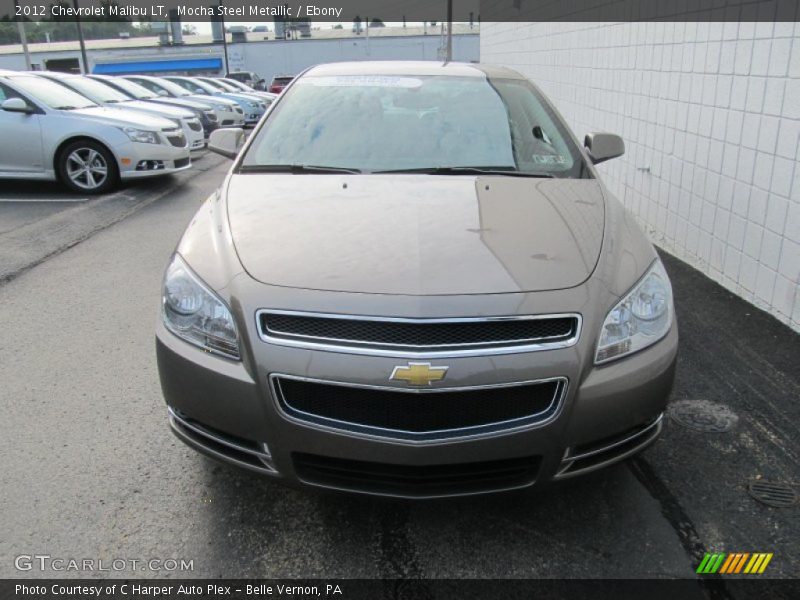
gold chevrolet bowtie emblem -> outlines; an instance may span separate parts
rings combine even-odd
[[[404,381],[410,385],[415,386],[424,386],[429,385],[435,381],[440,381],[444,378],[449,367],[445,366],[438,366],[434,367],[429,363],[417,363],[411,362],[406,366],[395,366],[389,380]]]

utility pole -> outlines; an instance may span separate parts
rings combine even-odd
[[[370,23],[368,15],[365,20],[366,28],[366,53],[368,57],[370,55],[369,36]]]
[[[220,16],[221,21],[222,25],[222,34],[224,55],[225,71],[225,77],[229,72],[230,74],[227,42],[227,35],[225,23],[224,16]],[[222,6],[223,4],[223,0],[219,0],[219,5]]]
[[[32,66],[27,40],[24,24],[21,17],[17,19],[17,26],[21,43],[25,57],[26,67],[29,72],[32,68]],[[18,0],[14,0],[15,7],[18,7]]]
[[[452,61],[452,39],[453,17],[453,0],[447,0],[447,32],[446,55],[446,61],[448,62]]]
[[[82,59],[81,73],[85,74],[88,72],[89,68],[85,45],[80,16],[79,15],[80,11],[78,9],[78,0],[73,0],[73,5],[75,9],[76,17],[76,23],[78,36]]]

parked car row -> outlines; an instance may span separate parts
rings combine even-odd
[[[82,75],[54,72],[21,72],[0,70],[0,133],[4,139],[16,142],[0,146],[0,179],[15,178],[57,180],[73,191],[93,194],[106,192],[122,180],[174,173],[191,167],[191,152],[206,148],[209,134],[217,128],[255,125],[277,95],[257,91],[240,82],[224,78],[132,75],[128,76]]]

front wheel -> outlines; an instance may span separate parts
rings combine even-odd
[[[117,184],[119,173],[115,157],[106,147],[99,143],[91,140],[80,140],[69,144],[60,152],[56,166],[60,180],[73,191],[78,193],[99,194],[107,192]]]

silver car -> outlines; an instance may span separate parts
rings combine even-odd
[[[190,154],[183,131],[171,121],[150,115],[102,107],[83,96],[47,79],[24,73],[0,71],[0,130],[3,140],[0,144],[0,178],[16,178],[58,180],[74,191],[92,194],[109,191],[118,181],[177,172],[191,168]]]
[[[627,458],[657,440],[674,377],[678,338],[670,281],[655,250],[633,218],[603,184],[594,165],[624,153],[622,138],[608,133],[589,133],[581,144],[536,86],[512,70],[473,64],[420,62],[357,62],[315,66],[293,81],[245,143],[242,130],[215,130],[208,147],[234,159],[230,173],[193,218],[166,269],[156,347],[161,382],[172,432],[199,452],[288,484],[379,495],[426,498],[506,491],[584,474]]]
[[[202,150],[205,146],[205,137],[200,120],[191,112],[185,109],[175,107],[158,105],[144,101],[133,99],[107,85],[89,77],[72,74],[52,72],[36,72],[38,76],[45,77],[65,86],[95,102],[100,105],[128,111],[134,111],[164,118],[170,120],[183,129],[190,150]]]
[[[130,75],[121,77],[140,85],[165,98],[178,98],[201,102],[210,106],[214,109],[219,127],[239,127],[244,125],[244,112],[235,101],[217,97],[213,97],[206,94],[193,94],[180,86],[168,80],[159,77],[144,75]]]

